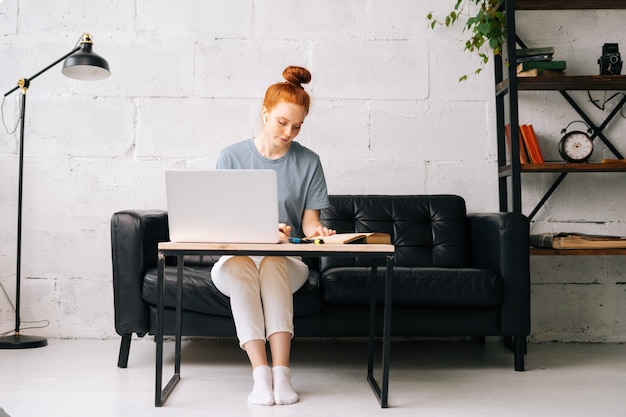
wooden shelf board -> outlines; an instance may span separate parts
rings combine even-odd
[[[617,162],[619,163],[555,163],[533,164],[521,164],[521,172],[626,172],[626,163]]]
[[[519,10],[549,10],[600,9],[626,9],[626,4],[621,0],[541,0],[515,0],[515,8]]]
[[[543,256],[593,256],[616,255],[626,255],[626,249],[560,249],[538,248],[530,247],[530,255]]]
[[[554,172],[558,173],[565,172],[596,172],[600,173],[605,172],[626,172],[626,163],[582,163],[578,164],[570,163],[558,163],[533,164],[520,164],[521,172],[538,173],[545,173]],[[511,174],[511,165],[506,165],[499,168],[500,174],[505,176]]]
[[[517,79],[517,84],[518,90],[534,91],[537,90],[554,90],[552,91],[566,90],[626,90],[626,75],[583,75],[579,76],[573,75],[558,75],[560,76],[538,77],[523,77]]]

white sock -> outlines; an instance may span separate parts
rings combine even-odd
[[[269,406],[274,404],[274,397],[272,389],[272,372],[269,366],[258,366],[253,371],[252,376],[253,374],[254,386],[252,391],[248,397],[248,401],[252,404]]]
[[[289,367],[284,366],[276,366],[272,368],[274,388],[274,404],[284,405],[296,403],[298,400],[298,394],[293,389],[291,385],[290,376],[291,376]]]

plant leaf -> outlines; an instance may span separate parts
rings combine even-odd
[[[427,18],[430,22],[429,26],[433,30],[436,24],[444,24],[449,27],[459,20],[462,15],[467,15],[467,20],[463,24],[463,31],[467,30],[471,34],[464,44],[464,50],[472,53],[476,53],[480,59],[480,66],[473,74],[479,74],[488,62],[489,58],[489,54],[483,52],[483,47],[488,46],[492,51],[494,55],[499,55],[506,40],[506,18],[504,10],[498,10],[503,0],[456,0],[454,7],[445,17],[444,22],[438,20],[434,17],[432,12],[427,15]],[[465,75],[459,78],[459,81],[466,81],[468,76]],[[465,13],[466,5],[469,12]],[[476,8],[472,7],[472,3],[476,5]],[[474,15],[468,15],[470,13]]]

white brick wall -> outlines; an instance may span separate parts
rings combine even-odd
[[[463,34],[460,28],[428,30],[425,15],[432,10],[442,15],[454,1],[370,0],[179,0],[110,0],[105,2],[0,0],[0,92],[8,91],[19,78],[30,76],[70,50],[85,30],[93,35],[95,51],[110,61],[112,77],[102,82],[79,82],[61,76],[60,65],[33,81],[28,94],[25,179],[22,320],[50,320],[50,325],[37,333],[51,337],[114,337],[110,259],[109,218],[114,211],[127,208],[165,208],[163,170],[173,167],[213,167],[217,153],[223,146],[258,133],[260,102],[267,85],[280,80],[281,69],[290,64],[304,65],[313,72],[311,111],[299,140],[321,155],[331,193],[456,193],[466,198],[469,211],[497,211],[497,191],[494,104],[491,65],[479,76],[458,84],[457,77],[475,70],[479,61],[463,51]],[[533,340],[626,341],[625,257],[532,257],[531,262],[533,286]],[[517,26],[528,44],[554,44],[571,74],[596,74],[602,42],[623,42],[625,12],[579,12],[521,13]],[[623,174],[596,174],[585,177],[572,175],[538,215],[532,231],[561,230],[625,234]],[[0,130],[0,281],[14,303],[17,135]],[[561,128],[579,117],[554,93],[522,93],[521,121],[535,125],[546,156],[554,159]],[[523,178],[527,189],[524,205],[527,214],[550,184],[550,174]],[[6,297],[0,290],[0,332],[12,329],[14,317]],[[17,93],[5,101],[4,112],[8,124],[14,125],[17,111]],[[624,120],[620,116],[606,132],[623,137]],[[600,121],[603,112],[591,109],[592,119]],[[601,145],[593,157],[609,157]],[[626,152],[621,138],[614,143]],[[608,38],[598,28],[610,28]],[[575,96],[586,101],[585,92]]]

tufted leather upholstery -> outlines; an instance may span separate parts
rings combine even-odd
[[[393,284],[392,336],[510,336],[516,339],[516,369],[523,370],[523,347],[530,330],[530,296],[528,238],[528,218],[518,213],[497,213],[467,214],[464,199],[451,195],[414,195],[402,196],[343,195],[330,197],[331,207],[322,211],[321,216],[324,223],[340,232],[360,232],[373,231],[389,233],[396,248]],[[168,240],[167,212],[152,210],[127,210],[114,213],[111,221],[115,327],[122,340],[118,365],[126,368],[132,333],[142,335],[155,333],[157,243]],[[369,274],[368,261],[348,258],[312,260],[308,282],[294,294],[295,336],[336,337],[366,336],[368,329],[368,291],[365,283]],[[213,258],[188,257],[186,261],[183,300],[183,334],[187,336],[235,336],[228,299],[214,287],[210,275]],[[173,335],[173,316],[176,269],[168,265],[165,276],[165,332]],[[379,268],[378,279],[383,280],[385,268]],[[378,285],[378,298],[382,300],[382,285]]]
[[[362,232],[373,231],[389,233],[396,248],[395,266],[420,267],[436,267],[451,268],[466,267],[470,265],[469,223],[465,209],[465,202],[461,197],[448,195],[428,196],[369,196],[331,196],[331,207],[322,211],[321,215],[323,223],[340,232]],[[335,258],[323,264],[322,269],[345,262],[340,258]],[[363,265],[367,264],[367,260],[363,260]]]

